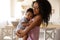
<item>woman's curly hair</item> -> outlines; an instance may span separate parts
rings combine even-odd
[[[47,24],[45,25],[49,25],[48,24],[49,19],[50,20],[51,8],[52,10],[51,4],[46,0],[37,0],[33,2],[32,7],[34,3],[37,2],[39,6],[39,12],[42,17],[43,20],[42,21]]]

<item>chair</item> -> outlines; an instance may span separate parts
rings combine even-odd
[[[13,40],[13,29],[10,27],[5,27],[7,28],[2,28],[2,32],[3,40]]]
[[[0,40],[3,40],[2,31],[1,27],[0,30]]]
[[[56,40],[54,39],[55,37],[55,32],[56,34],[55,29],[56,28],[45,28],[45,40]]]

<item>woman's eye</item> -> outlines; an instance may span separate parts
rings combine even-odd
[[[33,7],[33,9],[39,9],[39,7]]]

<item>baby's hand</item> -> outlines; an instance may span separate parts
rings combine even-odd
[[[30,20],[29,23],[30,24],[34,21]]]
[[[18,30],[17,32],[20,34],[23,30]]]

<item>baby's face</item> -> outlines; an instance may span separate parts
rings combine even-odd
[[[27,12],[27,14],[26,15],[29,20],[33,18],[33,14],[31,12]]]

